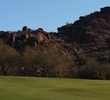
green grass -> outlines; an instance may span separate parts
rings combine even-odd
[[[47,78],[29,77],[5,77],[1,76],[0,79],[0,100],[110,100],[110,81],[104,80],[90,80],[72,79],[54,78]]]

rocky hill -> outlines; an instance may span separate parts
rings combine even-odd
[[[85,56],[85,58],[89,58],[91,57],[101,62],[108,63],[110,63],[110,7],[103,7],[105,8],[101,8],[100,11],[97,11],[88,15],[79,17],[79,20],[76,21],[72,24],[67,24],[63,26],[58,28],[58,37],[61,37],[66,43],[71,44],[70,50],[68,47],[68,51],[74,54],[74,52],[76,52],[78,56],[82,58],[82,60]]]
[[[65,25],[58,28],[58,33],[49,33],[45,32],[42,28],[38,28],[37,30],[32,30],[26,26],[23,27],[21,31],[20,30],[16,32],[8,32],[0,31],[0,36],[7,45],[11,45],[12,46],[19,51],[23,51],[23,48],[28,45],[34,49],[37,49],[41,45],[45,47],[50,47],[54,48],[58,50],[61,50],[64,54],[68,54],[72,56],[75,56],[76,60],[77,61],[81,64],[83,64],[84,60],[92,58],[100,62],[105,63],[110,63],[110,7],[103,7],[105,8],[101,8],[100,11],[97,11],[88,15],[79,17],[79,20],[78,20],[73,23],[69,24],[69,23]]]

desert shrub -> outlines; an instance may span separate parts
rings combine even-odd
[[[79,69],[78,74],[79,78],[90,79],[110,79],[110,65],[109,64],[107,65],[103,64],[99,64],[98,62],[91,60],[93,61],[89,61]]]
[[[13,48],[9,46],[4,44],[2,40],[0,40],[0,71],[1,73],[0,74],[3,75],[10,75],[17,74],[17,72],[16,74],[17,70],[20,65],[21,60],[19,59],[21,58],[19,53]]]

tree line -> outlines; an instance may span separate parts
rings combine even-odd
[[[40,46],[35,50],[29,47],[28,46],[24,48],[24,51],[20,52],[9,46],[5,44],[4,44],[2,40],[0,40],[0,75],[9,75],[22,76],[20,75],[29,76],[46,77],[58,77],[73,78],[77,78],[94,79],[110,79],[110,69],[109,64],[101,64],[96,61],[89,59],[84,59],[84,64],[79,66],[76,62],[75,60],[76,60],[75,56],[67,55],[64,54],[60,51],[53,48]]]

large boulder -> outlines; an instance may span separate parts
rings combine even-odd
[[[27,26],[23,26],[22,31],[27,31],[28,29],[28,27]]]

